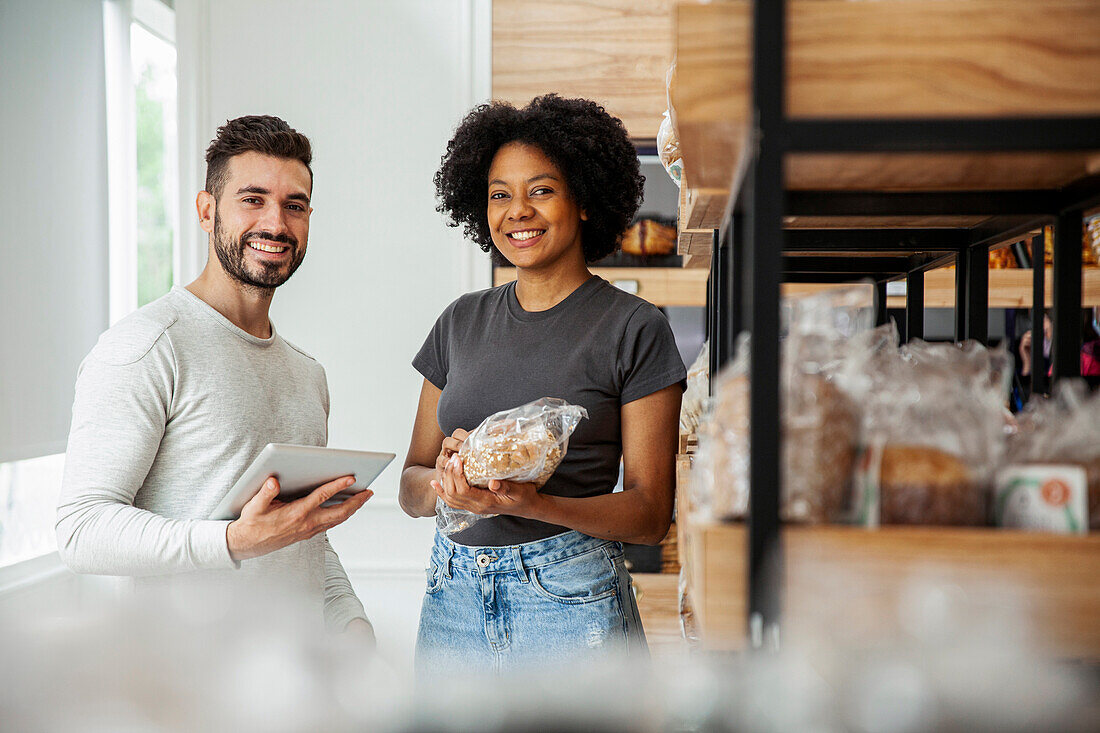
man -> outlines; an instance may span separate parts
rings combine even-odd
[[[196,205],[202,228],[210,235],[208,261],[202,274],[186,288],[177,287],[107,330],[80,367],[56,527],[60,556],[76,572],[182,579],[185,571],[189,580],[253,581],[306,599],[321,611],[329,629],[373,632],[324,531],[349,518],[372,494],[367,490],[331,508],[320,505],[353,481],[340,478],[291,503],[278,502],[278,482],[271,478],[234,522],[205,519],[267,442],[326,445],[329,401],[324,369],[314,359],[278,336],[267,315],[275,289],[290,277],[305,258],[311,209],[311,147],[307,138],[274,116],[248,116],[226,122],[206,151],[206,190],[198,193]]]

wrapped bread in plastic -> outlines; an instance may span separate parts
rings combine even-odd
[[[1072,380],[1056,383],[1054,393],[1049,399],[1034,397],[1018,417],[1018,428],[1009,440],[1009,456],[1011,465],[1038,464],[1068,464],[1082,467],[1086,474],[1089,528],[1100,529],[1100,393],[1091,394],[1082,380]]]
[[[845,496],[856,450],[858,434],[858,421],[854,404],[835,386],[818,375],[808,375],[795,388],[808,406],[804,410],[783,409],[782,473],[784,478],[780,514],[783,521],[813,523],[837,521],[845,505]],[[744,517],[748,511],[749,381],[747,375],[737,373],[722,382],[713,420],[722,432],[718,439],[718,452],[710,456],[718,479],[711,490],[711,512],[718,519],[732,519]],[[789,402],[794,395],[788,392],[785,399]]]
[[[699,354],[688,369],[687,378],[687,386],[681,402],[680,423],[680,432],[689,434],[695,433],[702,420],[709,403],[709,342],[704,342]]]
[[[859,422],[855,399],[835,379],[841,365],[848,359],[849,337],[870,327],[870,291],[863,289],[852,289],[786,301],[785,306],[789,334],[783,343],[781,375],[783,447],[781,457],[782,484],[780,514],[784,521],[814,523],[838,521],[846,504],[849,483],[858,440]],[[749,425],[749,336],[744,333],[738,340],[735,360],[718,378],[713,416],[702,432],[692,487],[695,505],[715,519],[743,518],[748,511]]]
[[[915,340],[899,348],[887,342],[870,358],[865,371],[869,384],[864,401],[863,443],[867,446],[856,483],[853,520],[863,524],[977,525],[986,524],[994,475],[1004,457],[1004,406],[1012,371],[1011,360],[1003,346],[991,350],[977,343],[933,344]]]
[[[492,426],[482,434],[476,447],[467,449],[465,443],[461,452],[465,476],[469,484],[481,488],[487,488],[491,479],[506,476],[541,486],[546,482],[560,463],[562,452],[557,441],[542,423],[523,425],[514,420],[506,420]]]
[[[683,163],[680,149],[675,108],[672,98],[672,92],[677,71],[677,62],[674,58],[666,74],[666,88],[667,108],[662,114],[662,119],[656,137],[657,148],[660,161],[669,175],[679,188],[682,184]]]
[[[882,450],[879,479],[880,503],[880,520],[882,524],[959,525],[977,526],[985,523],[987,516],[987,492],[980,489],[967,466],[956,456],[938,449],[922,446],[888,445]]]
[[[683,161],[679,146],[679,141],[670,112],[666,110],[663,114],[661,123],[656,138],[659,159],[669,175],[678,187],[682,184]]]
[[[581,419],[589,416],[585,408],[570,404],[560,398],[542,398],[513,409],[492,414],[467,436],[459,452],[467,482],[473,487],[488,488],[490,479],[505,480],[521,483],[534,483],[539,487],[543,486],[557,468],[566,453],[570,436]],[[447,535],[466,529],[484,516],[449,507],[440,498],[437,502],[437,527]]]

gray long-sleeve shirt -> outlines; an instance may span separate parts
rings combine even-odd
[[[324,370],[318,362],[276,334],[265,340],[248,334],[184,288],[179,288],[133,313],[105,332],[80,367],[56,527],[60,556],[76,572],[136,576],[138,584],[159,585],[171,578],[233,583],[252,581],[315,603],[330,629],[342,629],[351,619],[367,618],[325,533],[235,566],[225,540],[228,522],[206,519],[255,456],[270,442],[323,446],[327,443],[328,393]]]

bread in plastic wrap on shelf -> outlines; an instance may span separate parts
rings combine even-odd
[[[1004,345],[991,349],[972,341],[955,344],[928,343],[917,339],[898,348],[895,339],[881,341],[863,370],[868,383],[862,404],[864,443],[869,451],[881,450],[879,474],[856,484],[863,491],[878,491],[878,501],[856,501],[858,522],[869,524],[982,525],[987,522],[994,475],[1005,457],[1005,402],[1013,365]],[[858,506],[878,506],[878,517],[858,515]]]
[[[696,432],[709,405],[709,342],[704,342],[700,352],[689,368],[687,374],[687,386],[682,399],[680,417],[680,433],[692,434]]]
[[[853,345],[849,338],[870,328],[870,291],[866,288],[852,288],[783,301],[788,334],[783,342],[780,384],[782,397],[781,518],[790,522],[820,523],[838,521],[844,508],[858,440],[859,423],[855,400],[837,379]],[[743,518],[748,510],[749,424],[749,335],[741,334],[736,347],[736,358],[718,377],[712,417],[701,431],[700,448],[693,474],[693,505],[715,519]]]
[[[1009,460],[1011,464],[1067,464],[1081,466],[1086,471],[1089,523],[1090,529],[1100,529],[1100,392],[1091,394],[1082,380],[1070,380],[1057,383],[1051,398],[1034,397],[1019,415],[1017,429],[1009,438]]]
[[[978,486],[966,465],[957,456],[931,447],[892,444],[885,446],[882,452],[879,477],[880,503],[880,520],[882,524],[919,525],[956,525],[979,526],[985,523],[987,515],[987,495]]]

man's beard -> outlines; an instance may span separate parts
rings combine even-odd
[[[214,242],[215,252],[225,272],[244,285],[255,288],[271,290],[285,283],[299,267],[304,258],[304,248],[300,250],[296,238],[284,233],[274,235],[264,232],[249,231],[244,234],[235,242],[222,227],[220,216],[215,211]],[[288,266],[276,263],[261,261],[257,263],[260,271],[250,271],[245,262],[245,250],[248,246],[247,241],[259,239],[290,247],[291,258]]]

